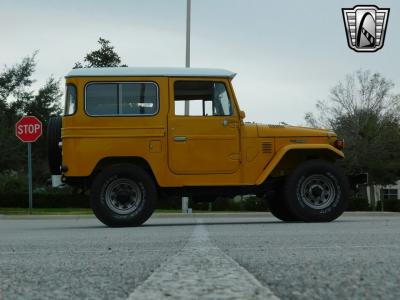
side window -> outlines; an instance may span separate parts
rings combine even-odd
[[[381,188],[381,199],[388,200],[398,200],[398,190],[396,189],[387,189],[383,188],[382,190]]]
[[[204,116],[227,116],[232,115],[233,111],[224,83],[208,81],[176,81],[174,85],[174,93],[175,115]],[[189,105],[189,110],[187,114],[185,114],[185,102]]]
[[[66,87],[66,98],[64,114],[65,116],[72,115],[76,112],[77,92],[75,85],[69,84]]]
[[[157,86],[152,83],[123,83],[125,84],[120,84],[121,94],[122,95],[121,99],[120,114],[137,115],[152,115],[157,113],[158,109],[157,90]]]
[[[86,86],[86,95],[85,99],[86,107],[86,112],[90,115],[94,116],[109,115],[131,115],[135,116],[148,115],[155,115],[158,111],[158,89],[156,84],[148,82],[144,83],[137,82],[135,83],[91,83]]]
[[[86,110],[89,115],[97,116],[106,115],[116,115],[118,112],[118,84],[100,83],[90,84],[86,87],[86,99],[85,97],[86,105]]]

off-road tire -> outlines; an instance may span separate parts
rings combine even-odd
[[[142,224],[152,215],[157,198],[157,192],[155,184],[151,176],[143,168],[130,164],[117,164],[109,167],[100,172],[95,178],[92,184],[90,192],[90,202],[94,213],[99,220],[106,225],[112,227],[119,227],[138,226]],[[118,198],[125,198],[121,200]]]
[[[299,219],[294,216],[294,214],[289,211],[283,198],[283,194],[282,190],[277,190],[271,195],[267,197],[267,201],[269,209],[272,215],[278,219],[285,222],[292,222],[299,221]]]
[[[59,145],[61,141],[61,134],[62,120],[61,116],[51,116],[48,122],[47,131],[47,141],[48,161],[49,169],[52,175],[60,175],[61,171],[60,169],[62,161],[62,156],[61,149]]]
[[[286,206],[293,215],[300,220],[306,222],[329,222],[334,220],[340,216],[345,210],[348,204],[348,190],[349,188],[346,176],[343,173],[336,165],[324,160],[317,159],[307,161],[298,166],[286,179],[284,191],[284,199]]]

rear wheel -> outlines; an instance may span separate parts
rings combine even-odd
[[[342,171],[331,163],[323,160],[311,160],[303,163],[291,174],[288,177],[285,184],[284,198],[286,206],[293,215],[300,220],[307,222],[328,222],[333,220],[340,216],[348,206],[348,185],[347,180]]]
[[[153,180],[145,170],[136,166],[127,164],[119,164],[107,168],[97,175],[92,185],[91,192],[91,205],[95,215],[100,221],[109,226],[114,227],[138,226],[145,222],[152,214],[154,210],[154,205],[157,199],[157,191]]]

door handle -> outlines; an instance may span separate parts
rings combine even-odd
[[[174,139],[174,141],[179,142],[183,142],[187,140],[186,136],[175,136]]]

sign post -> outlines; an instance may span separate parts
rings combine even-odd
[[[37,140],[42,134],[42,125],[41,121],[34,116],[24,116],[16,123],[15,128],[15,132],[17,137],[23,142],[27,143],[28,155],[28,181],[29,203],[29,214],[31,214],[33,206],[32,187],[32,155],[31,144]]]
[[[28,180],[29,206],[29,214],[32,214],[33,203],[32,198],[32,167],[31,148],[31,142],[29,142],[27,143],[28,147]]]

